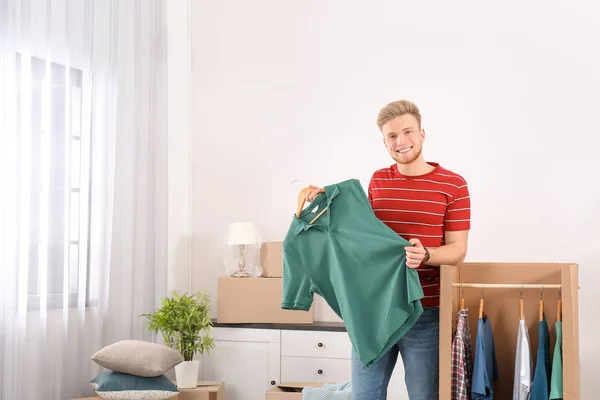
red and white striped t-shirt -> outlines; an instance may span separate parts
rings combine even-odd
[[[368,189],[368,197],[376,216],[406,240],[418,238],[424,247],[438,247],[444,244],[444,231],[470,230],[470,197],[466,181],[459,175],[443,168],[437,163],[429,162],[435,169],[427,174],[416,176],[405,176],[400,173],[396,164],[377,171],[372,176]],[[440,267],[432,267],[423,264],[417,268],[425,296],[422,300],[423,307],[439,306]]]

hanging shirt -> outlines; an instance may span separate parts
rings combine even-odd
[[[420,301],[423,295],[417,270],[406,267],[405,247],[412,245],[396,233],[376,217],[370,205],[366,194],[359,181],[353,179],[324,187],[325,192],[313,200],[310,206],[303,210],[299,218],[294,215],[290,228],[283,242],[283,268],[282,309],[309,310],[315,293],[321,296],[338,316],[343,320],[351,342],[363,366],[369,366],[381,358],[415,323],[424,310]],[[312,225],[310,221],[324,209],[328,209]]]
[[[562,364],[562,321],[557,321],[555,324],[556,341],[554,351],[552,369],[551,374],[550,395],[549,399],[552,400],[559,399],[563,399],[563,387]]]
[[[539,341],[535,371],[534,376],[531,393],[531,400],[548,400],[550,391],[550,373],[551,369],[550,365],[549,346],[549,331],[545,315],[544,313],[542,321],[538,322],[538,337]]]
[[[513,400],[530,400],[531,384],[531,379],[533,368],[533,363],[531,355],[528,331],[525,320],[521,319],[519,323],[516,353],[513,392]]]
[[[472,352],[471,335],[468,320],[468,308],[459,310],[457,320],[457,326],[452,345],[451,382],[452,387],[451,390],[452,400],[468,400],[471,387],[472,371],[473,367],[472,360]]]
[[[478,319],[478,328],[477,332],[473,372],[472,393],[472,400],[478,400],[482,399],[489,400],[493,399],[493,387],[494,383],[499,377],[495,348],[492,328],[488,315]]]

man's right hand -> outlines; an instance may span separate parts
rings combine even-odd
[[[314,185],[309,185],[309,190],[307,190],[305,198],[307,202],[312,202],[322,188],[318,187]]]

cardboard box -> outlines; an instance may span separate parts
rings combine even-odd
[[[323,387],[325,383],[319,382],[290,382],[286,383],[282,383],[271,389],[266,392],[266,400],[302,400],[302,389],[305,387]]]
[[[261,245],[260,256],[260,262],[263,269],[263,277],[283,277],[283,252],[282,248],[283,242],[266,242]]]
[[[178,400],[224,400],[225,396],[224,391],[225,391],[223,382],[198,382],[198,387],[189,389],[180,388],[179,391],[180,393],[173,399]]]
[[[483,296],[484,313],[489,316],[493,332],[499,372],[499,380],[495,382],[494,398],[501,399],[512,398],[513,380],[517,339],[520,315],[519,300],[523,299],[524,318],[528,329],[532,358],[535,362],[538,345],[538,331],[540,296],[544,303],[544,310],[550,333],[550,355],[552,359],[556,337],[554,327],[557,315],[559,288],[528,288],[520,289],[519,285],[529,284],[540,285],[561,285],[562,311],[563,379],[563,399],[568,400],[580,399],[579,331],[578,312],[578,264],[560,263],[515,263],[465,263],[458,266],[441,266],[440,321],[440,399],[451,399],[451,345],[456,326],[456,318],[463,291],[465,305],[469,310],[469,324],[474,347],[477,331],[480,300]],[[511,285],[511,287],[504,286],[481,289],[478,284]],[[461,291],[461,284],[473,284],[475,287],[464,287]]]
[[[241,278],[235,277],[223,276],[218,278],[217,297],[217,322],[222,323],[279,323],[312,324],[314,320],[314,304],[308,311],[298,310],[285,310],[281,309],[282,295],[282,278],[262,278],[245,277]]]

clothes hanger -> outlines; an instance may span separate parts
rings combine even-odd
[[[296,217],[300,217],[302,211],[305,204],[307,191],[310,190],[310,187],[306,187],[299,192],[297,200],[297,206]],[[316,193],[324,193],[324,189],[323,188]]]
[[[541,322],[543,319],[544,310],[543,297],[543,286],[542,284],[540,295],[539,315],[539,321]]]
[[[464,303],[464,282],[461,286],[461,295],[460,308],[461,310],[465,308]]]
[[[524,318],[524,310],[522,294],[523,292],[523,287],[521,287],[520,298],[520,319],[523,320]]]
[[[484,307],[483,290],[483,284],[481,290],[481,295],[479,309],[479,318],[483,318],[484,314]]]
[[[306,200],[306,194],[309,189],[310,191],[310,187],[306,187],[299,192],[297,200],[297,206],[296,217],[300,217],[302,211]],[[326,207],[308,224],[313,224],[327,209],[327,207]],[[326,193],[325,192],[324,188],[321,188],[317,193],[317,194],[324,193]]]
[[[562,315],[562,310],[561,293],[561,289],[559,289],[558,301],[557,306],[557,321],[561,321]]]

